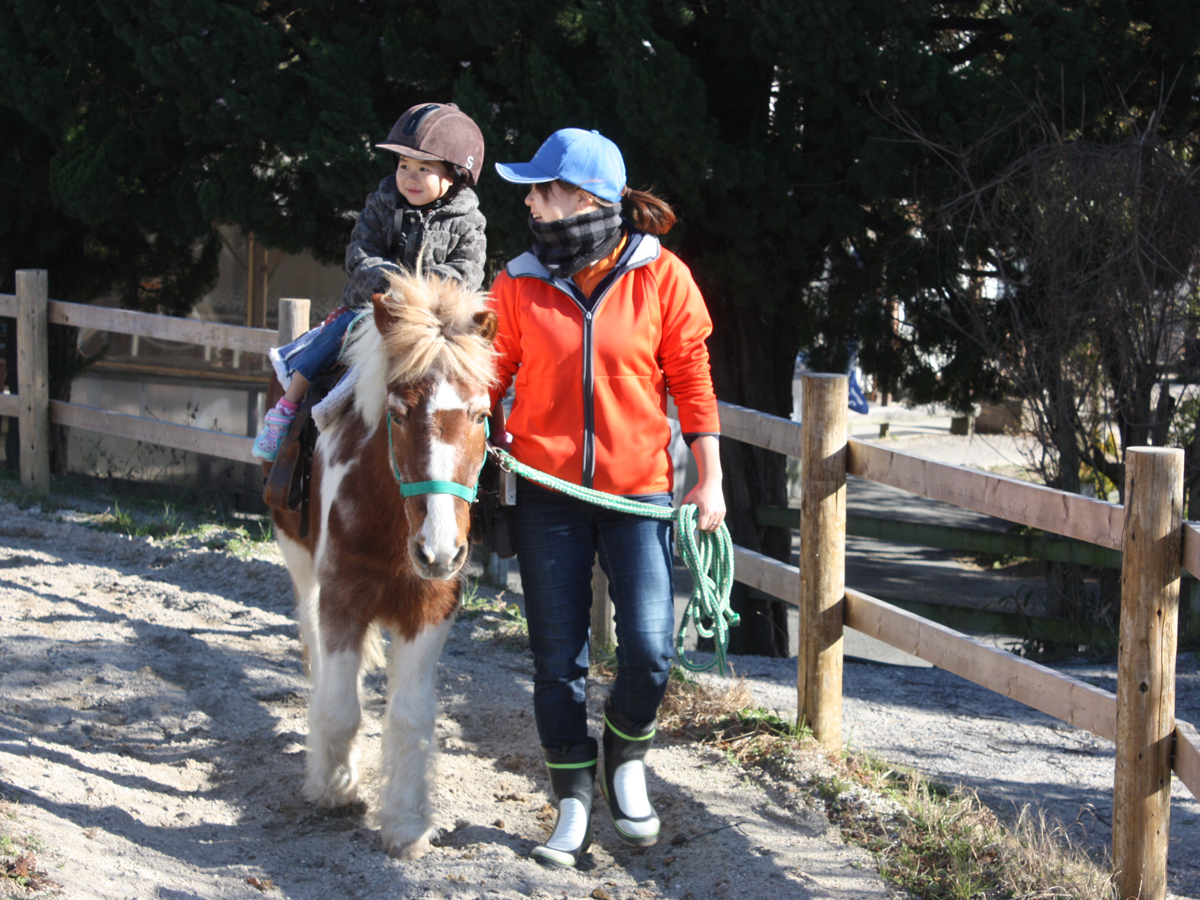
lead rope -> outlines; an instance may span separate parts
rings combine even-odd
[[[733,544],[726,526],[723,522],[715,532],[699,532],[696,527],[697,506],[689,503],[676,510],[640,502],[573,484],[525,465],[500,448],[491,445],[488,450],[502,469],[577,499],[616,511],[672,522],[676,525],[676,536],[680,555],[692,578],[693,586],[676,638],[675,649],[681,665],[690,672],[702,672],[716,667],[723,677],[726,673],[726,655],[730,628],[739,624],[741,617],[730,608],[729,599],[733,581]],[[688,622],[694,625],[699,636],[714,639],[715,656],[706,663],[695,663],[688,659],[682,646]]]

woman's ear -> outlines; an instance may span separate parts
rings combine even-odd
[[[575,214],[579,214],[599,208],[599,206],[592,195],[583,189],[578,189],[575,191],[576,205]]]

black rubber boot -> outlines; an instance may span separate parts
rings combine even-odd
[[[644,760],[652,744],[656,729],[654,721],[639,727],[615,710],[610,701],[605,704],[603,741],[604,763],[601,789],[609,805],[617,834],[625,843],[637,846],[649,846],[657,841],[660,830],[660,820],[649,800],[646,786]]]
[[[598,745],[593,737],[586,742],[562,751],[542,747],[553,791],[559,802],[559,813],[554,831],[549,839],[533,848],[530,855],[543,866],[573,868],[590,846],[592,839],[592,803],[597,765]]]

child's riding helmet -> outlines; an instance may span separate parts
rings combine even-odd
[[[414,106],[404,112],[393,126],[385,142],[375,145],[415,159],[444,161],[462,170],[465,182],[469,187],[476,184],[482,168],[484,153],[483,137],[476,123],[453,103],[427,103]]]

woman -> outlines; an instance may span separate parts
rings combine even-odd
[[[725,515],[718,447],[719,421],[705,344],[712,323],[689,269],[656,239],[676,222],[670,206],[650,193],[627,189],[623,157],[615,144],[595,131],[563,129],[550,136],[528,163],[495,164],[502,179],[531,186],[526,199],[533,246],[508,264],[491,289],[499,321],[499,381],[492,398],[498,426],[507,426],[513,455],[525,464],[575,484],[661,506],[670,506],[673,475],[666,410],[668,390],[697,463],[699,483],[683,500],[696,505],[699,528],[716,531]],[[551,838],[531,851],[536,860],[550,866],[573,866],[591,843],[591,806],[598,759],[598,742],[588,734],[586,708],[592,565],[598,551],[615,609],[618,672],[604,710],[602,792],[608,801],[619,837],[641,847],[656,842],[661,823],[647,795],[644,764],[670,671],[674,620],[670,523],[604,509],[521,480],[513,522],[535,667],[534,715],[560,814]],[[506,424],[498,400],[514,384],[516,397]],[[621,199],[630,200],[632,223],[621,217]]]

